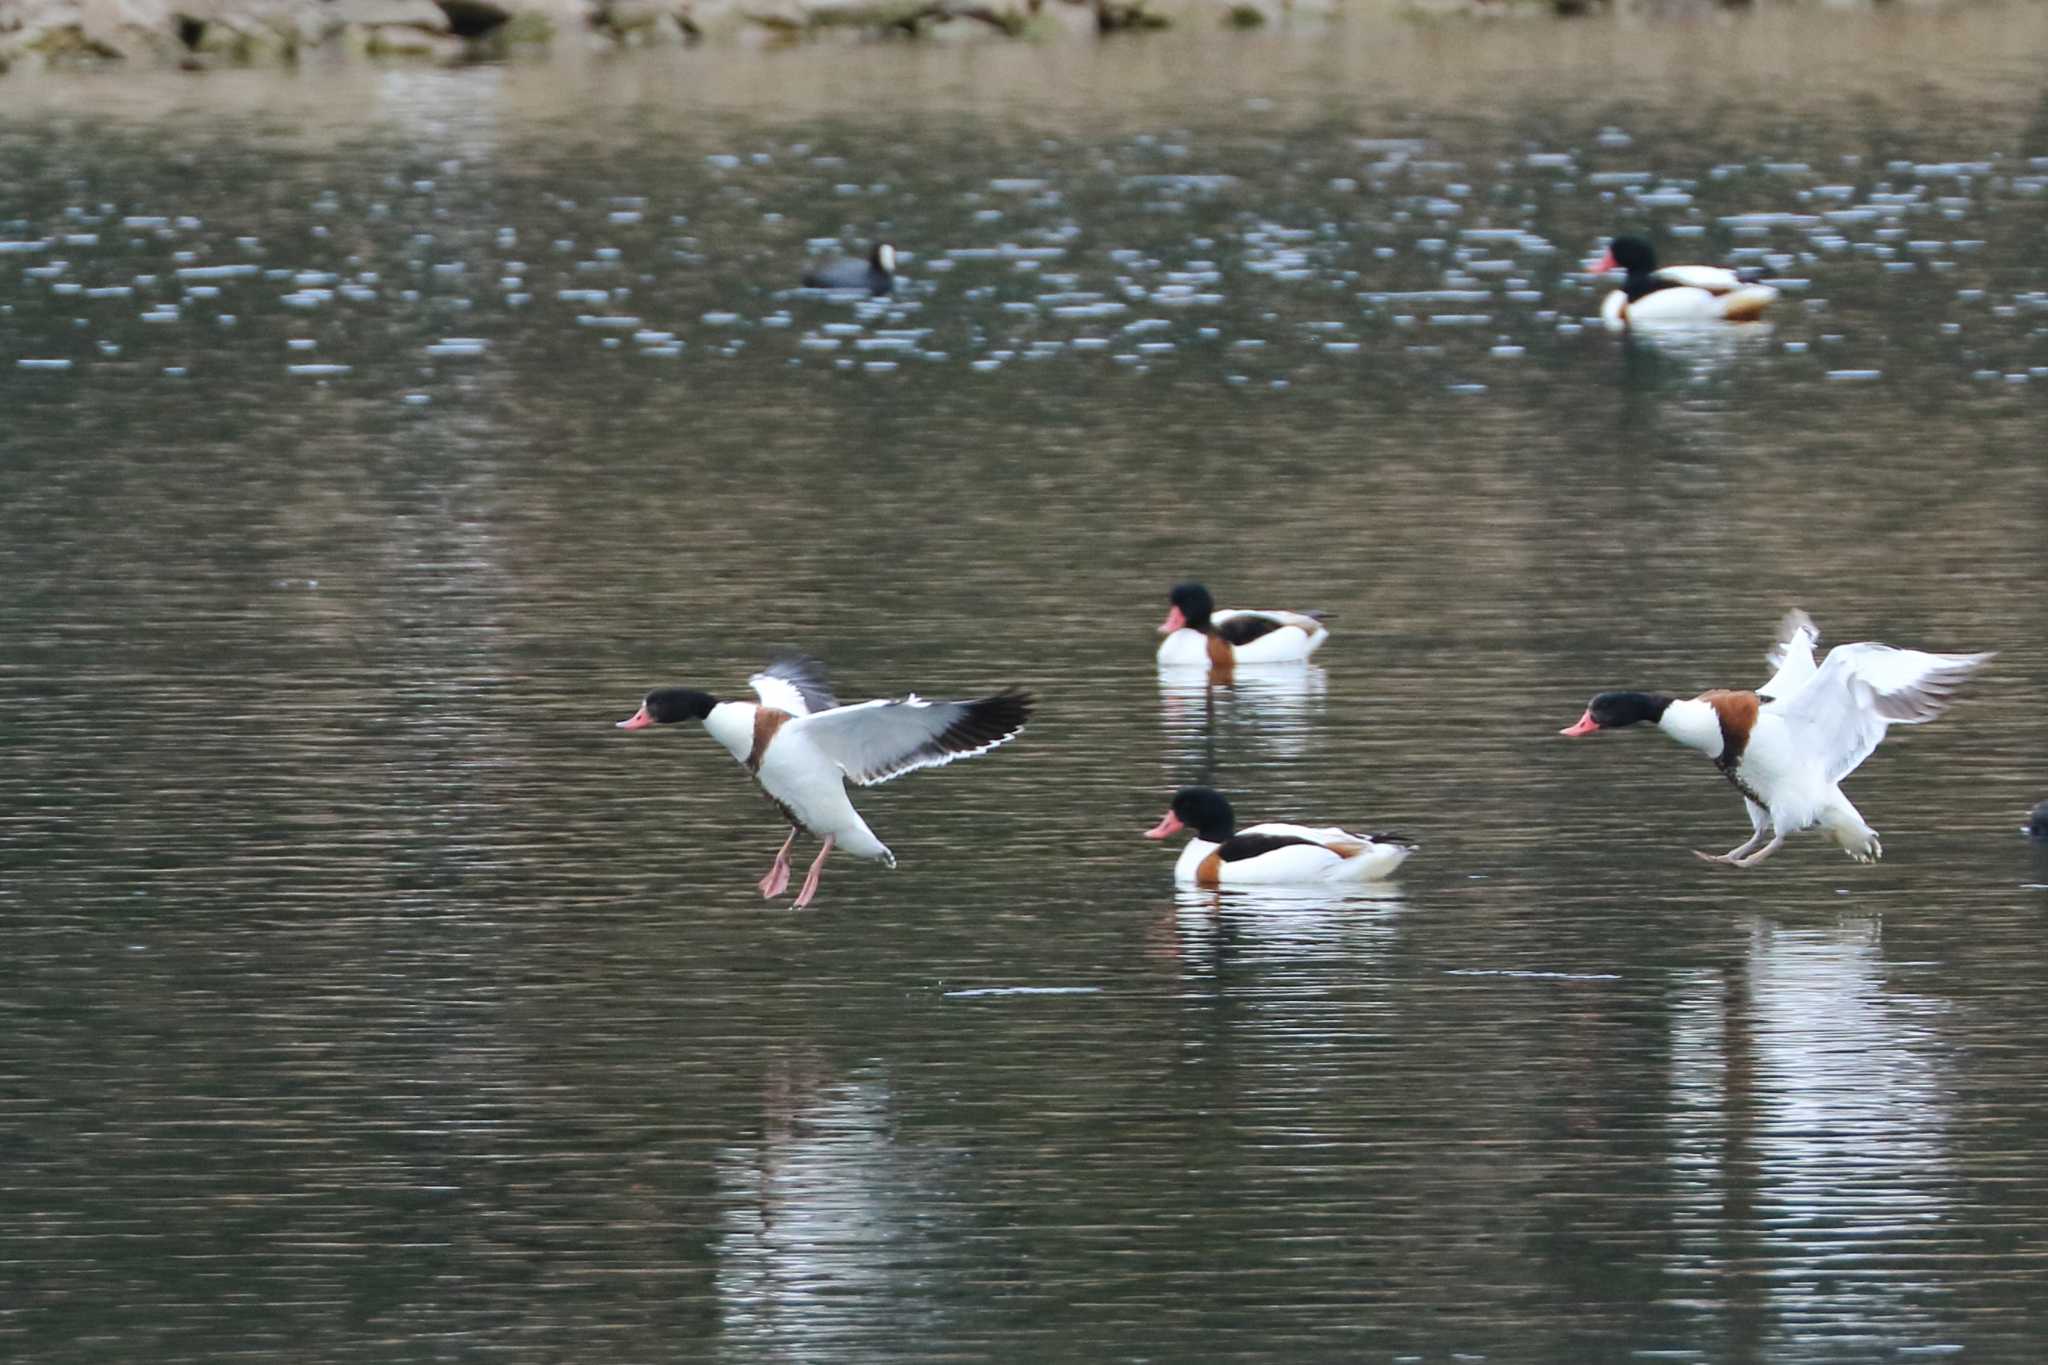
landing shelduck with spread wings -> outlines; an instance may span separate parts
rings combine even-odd
[[[1787,615],[1769,660],[1777,671],[1759,690],[1715,689],[1685,700],[1641,691],[1604,692],[1593,697],[1580,720],[1560,732],[1572,738],[1646,722],[1711,758],[1743,798],[1754,829],[1751,839],[1724,854],[1699,857],[1740,867],[1752,867],[1777,851],[1791,834],[1819,825],[1856,861],[1873,862],[1883,855],[1879,838],[1838,786],[1877,748],[1891,723],[1921,724],[1943,712],[1957,686],[1993,658],[1991,653],[1936,654],[1868,642],[1839,645],[1817,666],[1814,651],[1821,636],[1803,611]]]
[[[804,655],[779,658],[749,680],[758,702],[723,700],[701,691],[669,686],[649,692],[636,714],[617,725],[626,731],[696,718],[745,767],[793,827],[759,886],[764,898],[782,894],[789,882],[791,849],[800,830],[823,840],[794,905],[807,906],[816,894],[823,865],[835,846],[893,868],[896,860],[852,806],[845,782],[874,785],[913,771],[985,753],[1020,734],[1033,708],[1032,697],[1014,688],[971,701],[928,701],[915,696],[841,706],[829,688],[821,665]]]

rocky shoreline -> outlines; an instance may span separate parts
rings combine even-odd
[[[1676,17],[1765,7],[1896,8],[1900,0],[0,0],[0,72],[118,63],[173,65],[194,69],[226,64],[287,65],[318,55],[458,62],[495,59],[569,45],[587,49],[716,43],[768,46],[829,39],[925,38],[1050,39],[1178,27],[1237,29],[1328,24],[1354,9],[1428,17],[1539,18],[1607,13]],[[1971,0],[1918,0],[1925,7],[1959,7]]]

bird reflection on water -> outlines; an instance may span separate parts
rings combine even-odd
[[[1212,684],[1206,667],[1158,669],[1166,770],[1175,783],[1213,784],[1219,776],[1219,744],[1244,742],[1251,757],[1298,760],[1312,751],[1327,699],[1328,675],[1322,666],[1310,664],[1240,666],[1229,684]]]
[[[1955,1100],[1942,1081],[1941,1023],[1952,1013],[1950,1001],[1898,988],[1884,950],[1882,920],[1858,915],[1824,929],[1789,930],[1766,920],[1752,922],[1747,951],[1726,969],[1699,973],[1679,992],[1672,1040],[1671,1173],[1681,1204],[1676,1264],[1704,1268],[1740,1245],[1779,1269],[1746,1289],[1788,1326],[1800,1318],[1875,1314],[1893,1320],[1912,1319],[1939,1290],[1933,1276],[1904,1269],[1921,1248],[1946,1238],[1958,1176],[1951,1147]]]

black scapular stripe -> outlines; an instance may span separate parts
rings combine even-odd
[[[1232,646],[1242,646],[1282,628],[1287,624],[1268,617],[1258,616],[1236,616],[1215,625],[1217,634]]]
[[[1286,846],[1299,845],[1322,847],[1317,841],[1297,836],[1261,834],[1242,834],[1233,837],[1222,844],[1217,851],[1217,856],[1225,863],[1250,859]]]

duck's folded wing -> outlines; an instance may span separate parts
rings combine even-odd
[[[1829,782],[1839,781],[1870,755],[1891,723],[1919,724],[1934,719],[1946,708],[1956,686],[1992,658],[1993,654],[1941,655],[1866,642],[1837,647],[1808,681],[1789,696],[1771,703],[1769,708],[1799,732],[1802,746],[1817,757]]]
[[[1212,613],[1212,621],[1219,624],[1233,619],[1254,618],[1271,621],[1279,625],[1292,625],[1311,630],[1322,624],[1328,614],[1323,612],[1299,612],[1284,610],[1221,609]]]
[[[1217,848],[1216,855],[1222,862],[1245,862],[1277,853],[1284,849],[1313,849],[1318,854],[1326,854],[1332,851],[1321,841],[1301,835],[1271,832],[1271,827],[1259,827],[1238,833]],[[1288,853],[1285,857],[1291,861],[1298,858],[1298,854]],[[1326,860],[1319,858],[1311,866],[1319,865]]]
[[[1817,628],[1804,611],[1794,608],[1782,619],[1776,642],[1765,659],[1774,669],[1773,675],[1757,692],[1766,699],[1788,698],[1816,673],[1815,649],[1821,637]]]
[[[1335,827],[1311,827],[1285,822],[1262,822],[1237,831],[1236,837],[1257,836],[1277,838],[1290,838],[1320,843],[1329,837],[1348,837],[1343,830]]]
[[[1388,844],[1415,848],[1414,842],[1402,835],[1380,832],[1360,834],[1338,827],[1310,827],[1287,823],[1269,822],[1248,827],[1238,833],[1240,837],[1254,834],[1305,839],[1329,847],[1342,846],[1353,849],[1372,844]]]
[[[1219,634],[1232,645],[1239,646],[1250,643],[1284,627],[1294,626],[1313,636],[1322,626],[1320,614],[1279,611],[1229,609],[1213,612],[1211,619]]]
[[[777,656],[759,672],[750,677],[749,684],[761,699],[762,704],[801,717],[834,709],[839,703],[827,684],[823,665],[816,658],[793,652]]]
[[[822,262],[805,271],[802,276],[803,287],[828,289],[839,288],[864,287],[867,283],[867,269],[865,264],[841,259]]]
[[[912,771],[983,753],[1020,734],[1032,709],[1033,699],[1023,691],[1013,689],[972,701],[934,702],[911,696],[898,700],[879,700],[830,710],[791,722],[783,729],[783,735],[802,735],[860,785],[875,785]]]
[[[1679,265],[1660,268],[1652,273],[1651,278],[1673,286],[1700,288],[1716,294],[1730,292],[1743,286],[1744,282],[1736,272],[1719,267]]]

